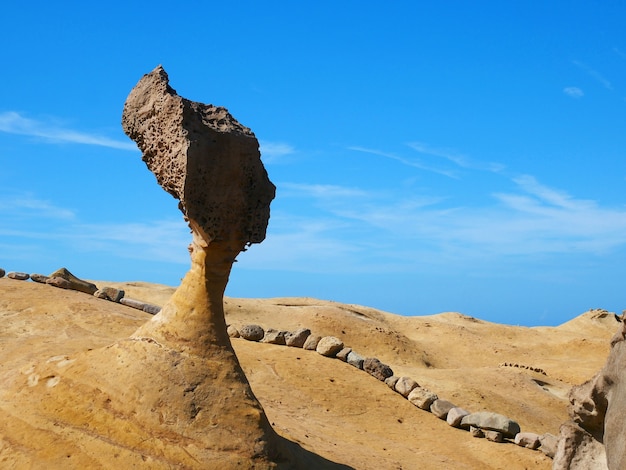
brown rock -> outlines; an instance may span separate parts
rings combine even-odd
[[[263,339],[265,332],[263,328],[259,325],[253,324],[245,325],[239,330],[240,336],[244,339],[251,341],[259,341]]]
[[[303,345],[303,349],[315,351],[319,342],[322,338],[321,336],[315,335],[309,335]]]
[[[446,400],[442,399],[437,399],[431,404],[430,409],[431,413],[432,413],[439,418],[446,421],[448,413],[451,409],[456,408],[454,404]]]
[[[453,427],[460,427],[462,419],[466,416],[470,414],[470,412],[462,408],[458,407],[454,407],[449,410],[446,418],[446,422]]]
[[[327,357],[335,357],[337,353],[343,349],[343,341],[333,336],[326,336],[321,338],[316,347],[316,351],[320,354]]]
[[[285,342],[287,346],[301,348],[303,347],[306,340],[310,336],[311,332],[309,328],[302,328],[297,330],[293,332],[288,332],[285,336]]]
[[[339,351],[336,355],[336,358],[344,362],[347,362],[347,359],[348,353],[349,355],[353,348],[345,347]]]
[[[515,444],[524,447],[534,450],[538,448],[541,444],[539,435],[535,433],[527,432],[521,432],[516,435],[514,440]]]
[[[93,295],[98,289],[96,285],[87,281],[82,280],[75,276],[68,270],[65,268],[61,268],[49,275],[50,278],[61,278],[66,280],[70,284],[65,284],[69,286],[64,288],[78,291]],[[61,287],[60,285],[56,287]]]
[[[438,399],[438,396],[434,393],[425,388],[418,386],[411,391],[407,398],[412,404],[419,408],[423,410],[430,410],[430,407],[433,402]]]
[[[228,325],[227,330],[228,336],[231,338],[236,338],[240,337],[240,334],[238,330],[232,325]]]
[[[0,268],[0,278],[4,277],[6,273],[6,271],[4,269]]]
[[[402,395],[402,396],[406,398],[414,388],[418,387],[420,385],[416,381],[409,377],[400,377],[396,382],[394,386],[395,391]]]
[[[269,328],[271,329],[266,330],[263,339],[262,337],[262,342],[270,344],[285,345],[285,333],[287,332]]]
[[[30,276],[29,275],[28,273],[20,272],[16,272],[12,271],[5,275],[9,278],[16,280],[28,280]]]
[[[484,436],[486,439],[492,442],[500,443],[504,442],[504,438],[502,433],[498,431],[488,430],[483,430]]]
[[[482,429],[478,428],[479,427],[470,426],[469,428],[469,432],[472,437],[479,438],[483,438],[486,436],[485,435]]]
[[[34,282],[43,283],[45,284],[49,277],[41,274],[36,273],[32,273],[31,275],[30,273],[30,279],[34,281]]]
[[[72,286],[71,282],[63,278],[59,277],[49,277],[45,282],[49,285],[60,288],[72,290]]]
[[[365,358],[363,364],[363,370],[367,372],[379,380],[382,381],[391,376],[393,376],[393,370],[387,365],[381,362],[376,358]]]
[[[125,295],[124,290],[117,289],[112,287],[104,286],[106,287],[102,287],[95,292],[94,295],[96,297],[115,302],[119,302]]]

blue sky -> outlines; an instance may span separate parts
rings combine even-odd
[[[187,269],[189,234],[174,200],[159,187],[119,125],[124,100],[141,76],[161,63],[169,74],[172,86],[187,99],[224,106],[259,138],[264,163],[277,189],[266,241],[239,255],[226,295],[241,297],[305,296],[370,306],[406,316],[455,311],[496,322],[525,325],[557,325],[591,308],[625,309],[626,184],[626,6],[620,2],[552,1],[468,2],[372,1],[264,2],[183,2],[178,5],[158,1],[89,3],[12,2],[2,7],[0,25],[2,77],[0,91],[0,264],[4,269],[48,274],[63,265],[84,279],[138,280],[177,285]]]

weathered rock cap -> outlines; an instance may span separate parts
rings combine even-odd
[[[191,101],[179,96],[169,84],[168,75],[160,64],[149,74],[144,75],[128,96],[124,106],[122,124],[124,131],[141,148],[143,160],[165,190],[180,201],[179,206],[194,233],[198,233],[205,242],[232,240],[244,245],[261,242],[265,237],[269,214],[269,205],[275,194],[275,187],[270,181],[260,158],[259,143],[252,131],[238,122],[225,108]],[[248,184],[236,184],[232,182],[251,182]]]

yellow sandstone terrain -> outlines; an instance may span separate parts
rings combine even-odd
[[[456,313],[406,318],[365,307],[306,298],[250,299],[225,298],[226,322],[237,327],[252,323],[285,331],[308,327],[314,334],[335,336],[364,357],[376,357],[392,367],[396,376],[407,376],[451,402],[470,411],[492,411],[516,420],[524,431],[558,434],[560,424],[567,420],[567,392],[571,386],[589,379],[603,366],[609,351],[609,340],[617,328],[613,315],[599,310],[587,312],[558,327],[519,327],[490,323]],[[499,444],[472,437],[468,432],[451,427],[428,412],[422,411],[378,380],[344,362],[298,348],[251,342],[238,338],[231,341],[254,392],[277,433],[323,459],[311,458],[312,465],[338,463],[358,469],[551,469],[552,460],[540,453],[507,442]],[[63,416],[71,410],[54,408],[54,400],[33,407],[27,398],[34,386],[51,391],[62,385],[62,374],[54,375],[86,351],[101,348],[129,336],[152,315],[82,293],[25,281],[1,278],[0,283],[0,385],[0,468],[173,468],[162,457],[167,446],[177,446],[157,429],[145,429],[146,441],[118,446],[123,429],[106,429],[106,423],[85,423],[81,428],[65,426]],[[175,288],[138,282],[120,283],[95,281],[96,285],[124,288],[126,296],[163,306]],[[180,461],[193,469],[193,464],[181,449]],[[44,364],[51,373],[45,377],[35,374]],[[158,389],[169,386],[156,380],[150,386]],[[123,393],[126,383],[113,384]],[[105,380],[115,381],[114,373]]]

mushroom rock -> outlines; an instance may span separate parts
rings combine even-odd
[[[46,436],[54,435],[45,454],[39,452],[42,462],[71,455],[77,465],[92,468],[102,466],[166,468],[295,468],[320,468],[331,463],[278,436],[271,427],[263,409],[253,393],[231,345],[224,317],[223,296],[234,259],[247,245],[264,240],[274,188],[261,162],[258,141],[250,130],[237,122],[224,108],[192,102],[181,97],[169,86],[166,72],[160,66],[142,78],[128,96],[122,116],[123,130],[136,142],[149,169],[154,173],[160,186],[180,201],[179,206],[192,231],[191,267],[176,292],[158,313],[131,335],[108,346],[75,354],[58,363],[44,358],[18,377],[17,392],[11,398],[17,407],[29,410],[27,433],[51,427]]]

